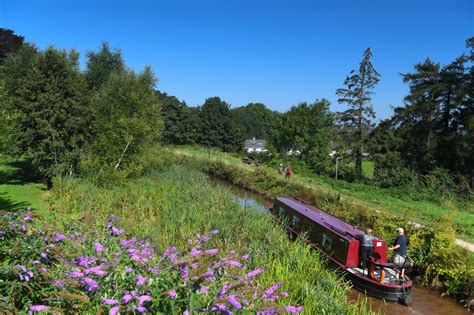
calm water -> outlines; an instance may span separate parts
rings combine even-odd
[[[360,297],[366,297],[374,310],[381,309],[382,313],[388,315],[408,314],[411,315],[428,314],[439,315],[467,315],[472,314],[452,299],[447,297],[441,297],[437,292],[424,288],[413,286],[412,289],[413,304],[407,307],[397,303],[389,303],[382,300],[365,296],[366,295],[352,288],[347,298],[350,301],[355,301]],[[213,185],[225,186],[231,190],[236,200],[240,203],[242,207],[248,207],[260,212],[267,212],[272,203],[271,199],[261,195],[233,185],[228,182],[215,178],[211,179]]]

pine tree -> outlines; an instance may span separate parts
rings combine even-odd
[[[341,113],[340,119],[345,128],[347,128],[352,139],[352,149],[355,160],[355,177],[361,179],[363,174],[362,171],[362,159],[363,143],[372,124],[371,119],[375,118],[375,113],[370,102],[373,94],[372,90],[379,81],[380,75],[375,69],[371,62],[372,54],[370,48],[367,48],[363,55],[363,59],[360,64],[358,71],[352,70],[346,78],[344,82],[345,88],[338,89],[335,94],[339,96],[338,102],[342,104],[347,104],[349,109]]]

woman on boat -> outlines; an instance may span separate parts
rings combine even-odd
[[[360,250],[360,263],[361,267],[365,269],[367,266],[367,260],[369,260],[373,253],[373,241],[375,238],[373,235],[373,231],[371,228],[367,228],[366,233],[361,235],[360,242],[361,245]]]

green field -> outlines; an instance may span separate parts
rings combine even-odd
[[[22,159],[16,160],[8,160],[0,162],[0,209],[5,210],[14,210],[20,208],[30,207],[44,213],[47,208],[47,204],[43,198],[46,192],[46,186],[33,175],[34,173],[32,168],[28,160]]]
[[[407,195],[394,189],[386,189],[359,183],[350,183],[340,180],[337,181],[331,178],[313,175],[303,175],[295,173],[291,180],[302,185],[314,188],[328,194],[337,195],[341,198],[351,201],[351,203],[361,205],[367,208],[392,214],[401,218],[408,218],[414,222],[426,225],[436,226],[442,218],[454,212],[456,214],[457,234],[458,237],[469,241],[474,241],[474,206],[471,202],[467,204],[462,204],[449,200],[437,203],[429,200],[415,199],[411,195]],[[221,161],[248,171],[254,171],[256,166],[243,164],[240,157],[236,154],[229,154],[218,151],[192,146],[176,147],[172,150],[180,154],[190,155],[202,159]],[[276,171],[272,168],[265,166],[259,166],[259,169],[264,170],[269,174],[275,174]],[[365,162],[364,167],[365,173],[373,169],[373,164]]]

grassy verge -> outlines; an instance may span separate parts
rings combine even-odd
[[[171,160],[174,155],[175,162],[184,164],[202,170],[207,173],[227,180],[237,185],[249,188],[275,197],[280,195],[300,197],[360,227],[372,227],[378,236],[389,241],[395,237],[395,228],[400,225],[406,228],[410,241],[410,250],[409,254],[414,263],[412,274],[419,282],[430,287],[440,289],[449,294],[463,299],[472,294],[472,288],[474,276],[474,255],[466,250],[455,245],[455,239],[456,213],[447,211],[445,215],[437,217],[442,224],[437,221],[431,221],[425,226],[410,224],[413,219],[413,212],[405,210],[394,215],[388,211],[383,211],[372,203],[360,199],[353,195],[344,194],[330,187],[316,185],[298,177],[287,180],[280,176],[276,175],[274,170],[263,167],[248,166],[238,162],[237,158],[226,154],[224,159],[220,159],[221,153],[215,153],[213,157],[203,153],[194,154],[189,153],[198,150],[194,148],[190,150],[184,149],[166,149]]]
[[[450,213],[456,212],[456,231],[459,238],[474,242],[474,204],[460,205],[448,200],[443,203],[437,203],[421,199],[415,200],[393,189],[385,189],[358,183],[349,183],[342,181],[337,181],[331,178],[315,176],[308,176],[296,174],[291,179],[292,183],[318,190],[323,194],[330,195],[335,195],[366,208],[387,213],[397,217],[406,218],[421,224],[427,225],[434,224]],[[209,150],[204,148],[186,146],[173,149],[174,152],[190,155],[204,161],[221,161],[229,165],[237,167],[243,171],[247,172],[251,172],[255,171],[255,166],[242,164],[239,155],[228,154],[213,150]],[[264,171],[271,175],[275,174],[277,170],[264,166],[259,166],[259,169]],[[366,162],[365,170],[369,172],[369,166]]]
[[[364,302],[359,302],[353,305],[347,304],[347,295],[348,285],[326,268],[326,262],[314,251],[300,241],[292,242],[281,228],[273,222],[271,216],[240,207],[233,199],[230,192],[224,188],[214,189],[204,174],[181,167],[168,167],[160,160],[154,167],[148,168],[146,177],[127,181],[122,185],[114,185],[107,188],[101,188],[86,180],[68,180],[56,183],[52,194],[54,223],[67,223],[73,220],[81,220],[85,217],[96,224],[104,223],[109,214],[117,214],[126,229],[137,235],[146,236],[161,248],[171,245],[184,246],[190,236],[216,229],[221,231],[212,241],[214,246],[227,250],[234,249],[240,254],[248,254],[252,257],[249,263],[251,267],[263,267],[267,270],[259,278],[258,286],[265,287],[280,282],[284,283],[282,289],[290,294],[279,303],[295,305],[304,305],[304,314],[360,314],[369,313]],[[160,159],[160,155],[153,155],[155,159]]]
[[[47,208],[47,205],[43,197],[46,191],[46,186],[33,176],[33,171],[29,162],[25,159],[13,159],[9,160],[4,160],[0,162],[0,209],[5,210],[13,210],[21,208],[31,207],[44,213]]]

